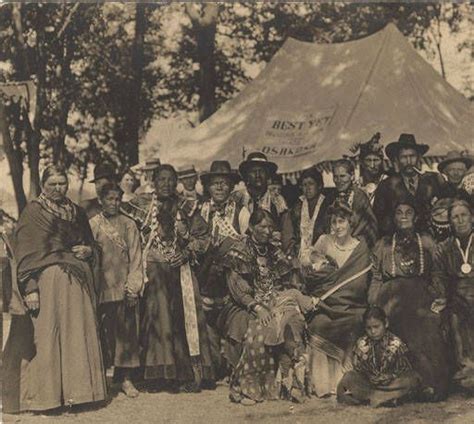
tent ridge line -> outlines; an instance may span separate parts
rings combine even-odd
[[[365,79],[361,89],[357,98],[351,110],[347,119],[342,127],[344,131],[350,122],[355,111],[360,101],[373,74],[382,54],[382,52],[387,42],[390,32],[386,31],[374,61]]]

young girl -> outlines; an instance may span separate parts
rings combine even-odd
[[[99,300],[100,305],[98,311],[100,326],[104,361],[107,367],[114,366],[115,379],[122,380],[122,391],[129,397],[134,398],[138,396],[138,391],[133,384],[131,379],[133,370],[139,366],[138,326],[139,322],[138,298],[144,283],[142,267],[142,256],[139,233],[134,221],[119,213],[122,196],[122,189],[115,183],[108,183],[102,187],[99,193],[101,212],[90,220],[90,225],[95,239],[101,251],[100,269]]]
[[[418,388],[420,381],[418,374],[413,370],[408,357],[408,348],[400,339],[388,330],[388,320],[383,309],[376,306],[370,306],[366,311],[363,317],[366,334],[358,340],[354,349],[352,361],[353,369],[345,374],[339,384],[337,390],[338,402],[355,405],[368,404],[375,407],[391,405],[395,407],[402,398],[406,398]]]

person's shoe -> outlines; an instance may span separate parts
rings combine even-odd
[[[298,403],[300,404],[305,403],[305,402],[307,398],[302,390],[298,389],[300,388],[293,387],[291,390],[291,401],[294,403]]]
[[[199,393],[201,392],[201,388],[199,386],[196,382],[190,382],[184,384],[179,387],[179,392],[182,393]]]
[[[135,398],[139,396],[139,392],[130,380],[125,380],[122,384],[122,390],[128,398]]]
[[[240,404],[244,406],[252,406],[256,404],[257,402],[255,400],[248,398],[245,397],[240,400]]]

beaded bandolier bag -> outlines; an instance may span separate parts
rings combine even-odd
[[[153,194],[151,201],[146,209],[135,205],[133,211],[134,219],[139,222],[140,231],[142,236],[143,256],[145,265],[150,254],[163,258],[165,262],[169,262],[179,251],[189,259],[184,264],[180,266],[180,276],[185,324],[186,337],[188,344],[189,352],[191,357],[198,357],[200,353],[196,300],[194,293],[192,272],[190,261],[196,260],[191,251],[185,248],[189,242],[190,234],[185,221],[193,215],[197,208],[197,202],[194,202],[193,206],[190,210],[186,212],[187,217],[183,216],[184,212],[181,207],[186,201],[178,201],[178,210],[173,220],[172,229],[168,229],[165,236],[163,233],[159,217],[162,204],[160,203],[155,194]]]
[[[241,236],[234,226],[235,218],[235,214],[239,212],[235,201],[228,201],[224,207],[218,209],[212,200],[203,203],[201,210],[201,215],[203,218],[209,225],[211,229],[211,244],[215,246],[219,245],[225,238],[229,237],[237,240],[241,239]]]

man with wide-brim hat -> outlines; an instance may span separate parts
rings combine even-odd
[[[378,221],[380,235],[391,235],[395,229],[392,220],[393,210],[401,199],[407,199],[417,206],[417,217],[418,231],[429,231],[431,206],[440,196],[440,192],[443,181],[439,174],[431,172],[421,173],[421,157],[428,152],[429,148],[428,144],[418,144],[414,134],[402,133],[397,140],[387,145],[384,152],[394,165],[396,171],[388,178],[382,181],[375,192],[373,209]]]
[[[151,194],[154,192],[153,178],[154,172],[158,169],[161,164],[159,157],[155,157],[148,160],[146,160],[144,165],[140,165],[139,169],[143,174],[143,178],[142,183],[135,192],[136,195]]]
[[[182,187],[182,191],[181,193],[183,197],[189,200],[193,200],[202,201],[202,196],[196,191],[196,186],[198,179],[198,173],[193,165],[187,165],[177,168],[178,180]]]
[[[473,164],[473,160],[467,154],[467,152],[450,151],[442,161],[438,164],[438,171],[446,176],[448,182],[457,186],[460,186],[464,177]]]
[[[96,197],[82,201],[80,205],[85,211],[89,219],[90,219],[102,211],[99,201],[98,196],[101,191],[103,186],[109,183],[117,182],[117,173],[116,168],[113,164],[105,162],[107,163],[101,163],[95,166],[94,170],[93,177],[89,182],[95,184]]]
[[[273,215],[278,225],[277,231],[281,230],[283,214],[288,210],[286,202],[282,196],[276,193],[271,193],[268,189],[268,184],[270,176],[277,173],[278,168],[277,164],[268,160],[265,154],[261,152],[252,152],[247,157],[239,166],[239,171],[247,188],[243,192],[239,192],[237,196],[241,195],[243,203],[251,213],[258,208],[266,210]]]
[[[222,336],[217,325],[217,319],[224,305],[224,301],[228,293],[224,270],[224,256],[233,243],[240,240],[247,229],[245,225],[249,219],[249,212],[241,203],[229,198],[235,186],[240,180],[239,174],[233,169],[228,161],[217,160],[212,162],[209,170],[201,173],[200,178],[204,191],[204,198],[200,211],[203,218],[208,224],[211,237],[210,245],[199,266],[197,272],[201,296],[207,321],[207,326],[211,349],[212,358],[219,377],[224,377],[226,372],[225,365],[221,352],[221,342]]]
[[[438,165],[439,172],[444,175],[446,179],[441,188],[440,199],[433,205],[432,212],[432,228],[436,241],[443,241],[451,235],[451,228],[448,217],[448,210],[451,203],[456,199],[464,200],[474,207],[474,197],[470,195],[464,187],[463,183],[463,179],[467,173],[473,162],[466,152],[450,151]]]

